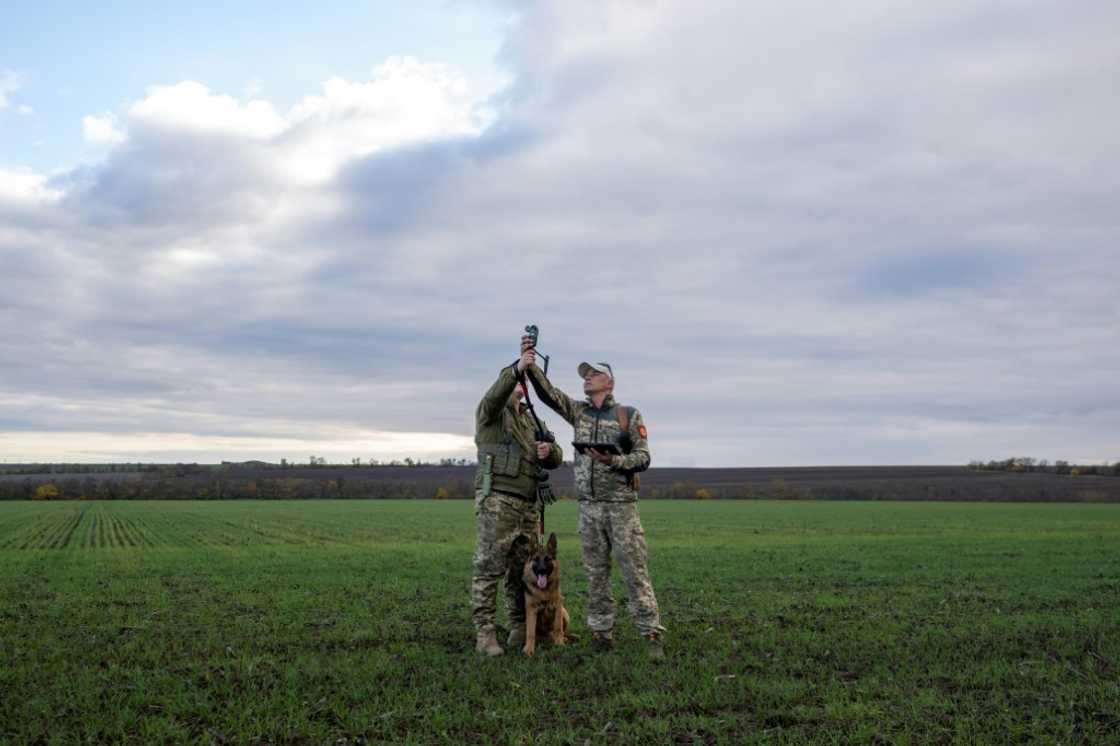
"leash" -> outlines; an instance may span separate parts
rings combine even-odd
[[[543,539],[545,532],[545,505],[555,502],[555,497],[548,482],[549,476],[546,470],[540,464],[537,457],[538,467],[537,484],[537,494],[540,505],[539,532],[539,539]],[[526,406],[530,413],[535,424],[536,434],[538,442],[554,443],[555,438],[554,434],[546,430],[543,424],[537,415],[531,399],[528,377],[524,372],[517,372],[516,377],[523,387]],[[526,325],[525,331],[530,340],[530,349],[536,350],[539,333],[537,325]],[[547,376],[549,356],[540,355],[544,361],[544,371]]]
[[[539,539],[545,535],[545,505],[555,502],[555,497],[548,482],[549,476],[547,472],[540,464],[539,457],[534,453],[534,457],[537,461],[537,495],[540,506],[539,529]],[[555,441],[554,434],[546,430],[537,415],[530,398],[529,389],[527,378],[523,373],[519,373],[516,377],[524,388],[526,406],[532,417],[535,425],[537,441],[551,443]]]

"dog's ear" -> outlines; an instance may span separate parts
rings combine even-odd
[[[547,543],[547,554],[554,559],[557,557],[557,539],[555,533],[551,533]]]

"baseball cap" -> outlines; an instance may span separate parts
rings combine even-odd
[[[594,370],[605,374],[613,379],[613,371],[608,363],[600,361],[595,363],[583,362],[578,366],[578,373],[581,378],[585,377],[590,370]]]

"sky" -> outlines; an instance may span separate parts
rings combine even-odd
[[[146,461],[473,458],[474,409],[503,366],[513,361],[524,324],[537,323],[555,384],[579,397],[578,362],[608,360],[617,374],[616,397],[643,412],[655,467],[962,463],[1019,456],[1095,463],[1120,460],[1120,101],[1119,5],[1110,1],[801,2],[459,2],[194,5],[156,10],[147,3],[27,4],[7,11],[0,42],[0,461]],[[545,417],[565,445],[572,429],[551,413]]]

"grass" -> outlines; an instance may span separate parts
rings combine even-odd
[[[485,661],[474,654],[468,594],[474,528],[468,502],[306,502],[0,503],[0,743],[435,743],[778,743],[1117,742],[1120,732],[1120,506],[920,503],[654,502],[642,504],[654,583],[669,633],[666,664],[648,662],[626,614],[621,582],[619,644],[612,654],[594,653],[588,645],[574,503],[551,507],[548,527],[559,532],[566,596],[580,640],[564,648]]]

